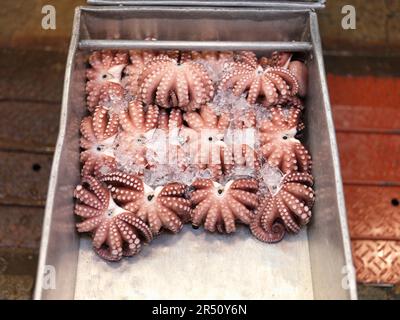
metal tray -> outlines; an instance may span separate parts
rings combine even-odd
[[[76,11],[71,43],[66,69],[60,129],[52,170],[45,215],[38,272],[34,297],[38,299],[153,299],[201,299],[205,298],[238,299],[357,299],[336,142],[326,82],[316,13],[312,9],[256,7],[252,8],[140,6],[112,7],[78,7]],[[305,142],[313,157],[316,197],[311,224],[298,235],[288,236],[279,244],[269,245],[260,242],[251,236],[246,228],[240,228],[235,236],[216,235],[185,227],[181,234],[174,236],[165,233],[159,237],[138,256],[113,264],[102,261],[91,251],[89,238],[76,234],[72,195],[74,187],[79,181],[79,123],[85,112],[85,59],[90,48],[126,48],[233,49],[251,49],[263,54],[273,50],[308,51],[309,89],[305,114],[306,131]],[[161,41],[141,41],[147,36],[154,36]]]

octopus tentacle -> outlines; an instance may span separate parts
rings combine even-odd
[[[260,205],[256,211],[253,219],[250,224],[250,229],[253,235],[259,240],[263,242],[269,243],[273,243],[278,242],[282,240],[285,234],[285,228],[283,224],[277,219],[278,213],[276,206],[270,202],[270,196],[265,196],[260,201]]]
[[[77,223],[76,225],[78,232],[87,232],[95,230],[103,221],[103,219],[104,218],[95,216],[95,217],[88,218],[88,219],[80,223]]]
[[[120,220],[116,220],[115,224],[117,226],[122,239],[126,244],[123,248],[122,252],[123,256],[132,256],[136,254],[140,251],[141,247],[141,242],[136,233],[134,228],[129,224],[124,221]]]

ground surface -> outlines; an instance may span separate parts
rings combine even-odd
[[[2,114],[0,118],[0,298],[13,299],[27,299],[31,297],[35,274],[48,179],[57,135],[65,58],[65,54],[7,49],[0,51],[0,106]],[[400,221],[395,219],[399,215],[400,181],[399,158],[394,156],[400,152],[399,119],[399,106],[400,79],[392,77],[364,77],[362,71],[366,64],[355,65],[352,61],[354,76],[343,76],[348,61],[327,56],[328,78],[339,147],[349,220],[354,247],[367,244],[371,253],[376,244],[399,246]],[[395,288],[380,288],[360,286],[360,297],[391,298],[399,297]],[[386,262],[384,276],[398,277]],[[364,270],[361,276],[370,279],[376,270]],[[390,71],[392,60],[378,62]],[[372,58],[369,65],[372,69],[376,67]],[[9,77],[10,73],[19,77]]]

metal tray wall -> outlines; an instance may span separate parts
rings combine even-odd
[[[72,194],[74,186],[79,182],[79,124],[84,113],[85,53],[77,49],[79,39],[142,39],[146,36],[156,36],[161,40],[199,40],[275,41],[311,41],[313,45],[309,63],[310,87],[305,114],[307,127],[305,144],[309,147],[314,160],[313,173],[316,181],[315,186],[317,196],[312,223],[307,230],[310,270],[312,286],[312,297],[318,299],[341,299],[356,298],[354,275],[350,266],[352,265],[335,138],[325,78],[316,16],[313,12],[294,10],[290,11],[272,10],[217,9],[139,8],[78,8],[76,13],[66,73],[59,139],[57,145],[50,181],[35,294],[35,299],[70,299],[75,297],[79,249],[79,236],[75,233]],[[52,265],[56,271],[56,289],[43,289],[41,284],[51,279]],[[207,31],[200,34],[200,40],[197,33],[203,23],[207,26]],[[311,296],[298,294],[297,298],[308,298]],[[294,264],[284,271],[289,273],[291,268],[298,267]],[[349,288],[344,288],[342,283],[348,283]],[[267,244],[264,250],[270,250]]]

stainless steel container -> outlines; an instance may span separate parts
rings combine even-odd
[[[104,6],[77,7],[66,70],[59,137],[55,153],[47,201],[35,294],[36,299],[112,298],[143,299],[228,298],[249,299],[272,298],[307,299],[357,299],[356,289],[346,217],[337,148],[324,69],[318,25],[315,9],[323,6],[321,2],[227,1],[131,1],[89,0],[90,4],[103,4]],[[72,194],[75,185],[79,183],[79,123],[85,112],[85,59],[90,49],[111,48],[146,48],[206,49],[233,50],[250,49],[262,54],[274,50],[307,51],[309,71],[309,90],[305,113],[306,131],[305,142],[314,159],[313,172],[317,197],[311,224],[298,235],[288,236],[279,244],[267,245],[252,238],[246,228],[241,228],[235,236],[214,235],[187,227],[177,236],[161,235],[138,256],[115,264],[106,263],[93,255],[88,237],[81,237],[76,233]],[[158,41],[141,41],[147,36],[157,37]]]

